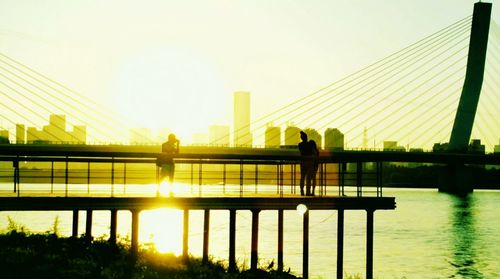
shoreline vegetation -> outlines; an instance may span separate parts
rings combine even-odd
[[[24,226],[16,224],[9,218],[8,228],[0,233],[0,269],[2,273],[2,278],[48,278],[55,279],[59,278],[84,279],[90,278],[94,279],[103,278],[108,279],[128,278],[139,279],[174,278],[178,279],[189,278],[212,278],[231,279],[235,278],[282,279],[295,279],[300,277],[292,275],[289,271],[279,272],[273,269],[273,262],[266,269],[228,271],[225,262],[211,260],[204,264],[201,259],[192,257],[185,260],[180,256],[160,253],[151,245],[144,245],[137,254],[133,254],[127,241],[122,241],[114,244],[101,237],[89,242],[82,237],[76,238],[59,236],[58,219],[54,221],[53,227],[45,233],[31,233]]]

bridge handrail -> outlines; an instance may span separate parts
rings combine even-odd
[[[410,162],[429,163],[452,164],[471,164],[500,165],[500,154],[474,154],[452,153],[432,153],[385,151],[337,151],[321,150],[319,161],[325,163],[358,162]],[[114,161],[145,163],[152,163],[162,154],[158,152],[128,151],[106,151],[84,150],[74,150],[58,147],[52,148],[0,148],[0,160],[5,161],[55,161],[64,160],[86,162],[90,160],[95,161],[105,161],[109,162]],[[268,161],[299,162],[301,158],[298,151],[261,151],[253,153],[230,153],[188,153],[182,152],[172,156],[176,161],[189,160],[201,160],[254,161],[263,162]]]

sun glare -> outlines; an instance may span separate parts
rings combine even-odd
[[[171,184],[167,181],[164,181],[160,183],[158,190],[158,192],[161,197],[165,197],[182,195],[186,194],[189,190],[189,186],[185,184],[183,184],[175,183]]]
[[[231,98],[231,92],[226,90],[215,66],[207,60],[193,51],[183,48],[164,47],[160,48],[145,49],[122,63],[115,75],[111,84],[112,98],[111,102],[116,111],[121,114],[126,121],[137,127],[156,129],[166,128],[177,134],[185,143],[189,142],[193,133],[208,131],[207,127],[212,124],[228,124]]]
[[[182,252],[182,225],[183,219],[181,211],[173,209],[157,209],[159,210],[143,211],[141,214],[141,223],[140,230],[141,242],[153,242],[158,251],[164,253],[172,253],[179,256]]]

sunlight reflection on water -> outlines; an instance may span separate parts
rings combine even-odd
[[[477,191],[466,200],[432,190],[402,189],[384,189],[384,195],[396,197],[397,209],[393,211],[375,211],[374,276],[380,278],[450,278],[499,278],[500,246],[500,208],[500,192],[490,191]],[[313,278],[335,278],[337,211],[310,211],[310,271]],[[171,209],[141,211],[139,239],[143,243],[152,242],[161,252],[182,253],[182,211]],[[365,238],[366,214],[361,211],[346,211],[345,216],[344,270],[349,274],[364,274],[365,262]],[[6,228],[9,217],[33,231],[45,232],[51,228],[55,218],[59,216],[61,235],[71,235],[71,212],[0,212],[0,228]],[[284,263],[296,274],[301,274],[302,246],[302,217],[294,210],[285,212]],[[260,215],[259,248],[260,263],[264,266],[277,256],[277,213],[273,211],[262,211]],[[212,210],[210,220],[210,242],[209,253],[217,259],[228,259],[229,215],[227,211]],[[239,264],[249,265],[250,249],[251,213],[247,211],[237,211],[237,222],[236,253]],[[190,214],[189,253],[195,256],[202,256],[203,210],[191,210]],[[93,224],[93,236],[109,235],[110,212],[95,210]],[[123,237],[130,236],[130,211],[118,211],[118,234]],[[79,234],[83,234],[85,227],[85,211],[80,211]]]

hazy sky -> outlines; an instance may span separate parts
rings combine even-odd
[[[242,90],[251,91],[253,117],[267,113],[338,79],[471,14],[474,1],[464,0],[413,0],[381,1],[365,0],[339,1],[335,0],[287,1],[282,0],[244,1],[229,0],[225,1],[126,1],[122,0],[106,1],[0,0],[0,52],[20,61],[79,92],[128,116],[140,126],[168,127],[184,136],[192,132],[205,132],[208,124],[232,124],[232,92]],[[500,23],[500,12],[493,3],[493,19]]]

